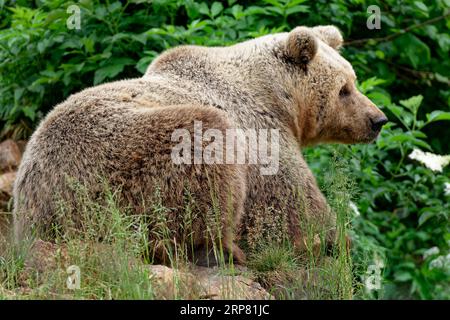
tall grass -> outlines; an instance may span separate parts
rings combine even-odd
[[[158,188],[151,204],[143,202],[144,214],[136,214],[120,202],[120,189],[112,190],[105,182],[103,193],[94,199],[83,185],[72,181],[72,187],[77,199],[76,209],[71,203],[59,201],[57,223],[52,227],[55,236],[54,251],[50,254],[54,262],[48,270],[41,270],[33,265],[33,248],[30,243],[19,247],[8,246],[0,251],[0,298],[85,299],[197,299],[202,297],[200,291],[186,275],[192,267],[191,261],[195,250],[193,239],[193,220],[200,219],[194,197],[187,189],[184,198],[184,216],[177,229],[182,231],[178,238],[174,238],[174,232],[171,228],[171,208],[166,207]],[[353,273],[353,264],[347,245],[347,235],[350,231],[351,210],[348,205],[353,193],[353,185],[345,171],[345,165],[336,158],[327,174],[324,185],[330,205],[336,215],[336,245],[328,251],[325,241],[326,226],[309,224],[304,226],[306,233],[306,251],[298,252],[287,237],[279,241],[262,242],[250,253],[246,276],[257,279],[272,294],[279,299],[352,299],[355,295],[360,298],[361,278]],[[218,267],[215,272],[224,280],[223,289],[232,295],[235,285],[228,276],[239,273],[220,242],[224,209],[228,218],[231,214],[231,205],[227,208],[220,207],[218,199],[218,189],[212,178],[210,186],[212,206],[206,216],[210,221],[206,225],[210,247],[205,248],[207,260],[210,252]],[[162,262],[174,269],[171,288],[163,288],[149,269],[148,264],[158,263],[156,251],[164,252]],[[66,284],[68,275],[66,268],[70,265],[77,265],[81,271],[81,287],[71,291]],[[359,259],[357,272],[364,270],[364,261]],[[300,205],[298,215],[303,215],[308,206]],[[75,212],[81,220],[74,217]]]
[[[117,193],[106,188],[104,194],[104,201],[97,202],[90,198],[88,192],[81,185],[75,185],[75,190],[79,205],[77,209],[82,216],[77,226],[71,218],[72,211],[68,205],[60,201],[58,213],[60,223],[54,226],[53,230],[56,235],[55,244],[46,250],[38,252],[32,244],[22,244],[18,247],[10,245],[1,254],[2,258],[0,282],[2,287],[8,290],[21,289],[21,298],[44,298],[121,299],[145,299],[154,298],[153,286],[149,272],[137,258],[143,255],[148,247],[147,238],[147,228],[141,216],[127,214],[119,207]],[[80,268],[82,285],[79,289],[73,290],[68,289],[66,282],[68,275],[65,268],[70,265],[75,265]],[[43,270],[39,270],[39,263],[35,263],[35,259],[50,259],[50,263]]]
[[[348,244],[348,237],[351,232],[351,222],[352,214],[349,204],[355,192],[354,184],[347,173],[345,163],[341,160],[337,151],[324,180],[325,184],[320,187],[326,191],[328,202],[336,217],[336,240],[331,249],[327,247],[325,236],[330,230],[322,221],[315,223],[306,219],[301,220],[303,224],[302,228],[306,236],[305,242],[306,250],[300,254],[294,249],[288,237],[280,241],[273,241],[260,246],[250,257],[249,265],[255,272],[260,282],[279,299],[352,299],[356,296],[359,297],[362,286],[360,276],[353,273],[353,263]],[[299,192],[299,215],[303,217],[308,206]],[[365,271],[366,262],[358,257],[359,265],[358,272]]]

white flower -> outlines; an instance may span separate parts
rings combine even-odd
[[[378,269],[379,267],[380,269],[384,267],[385,266],[384,261],[383,259],[376,254],[375,254],[374,258],[374,262]]]
[[[445,272],[450,273],[450,254],[445,255],[447,256],[440,256],[430,262],[430,266],[429,264],[430,269],[436,269],[434,268],[440,269],[444,269]]]
[[[450,183],[444,183],[444,193],[446,196],[450,196]]]
[[[429,264],[430,269],[439,269],[443,268],[445,263],[444,258],[443,256],[440,256],[430,262],[430,266]]]
[[[429,257],[430,256],[435,255],[440,253],[440,251],[438,247],[434,246],[435,247],[432,247],[424,252],[423,257],[423,259],[425,259]]]
[[[428,168],[434,171],[442,172],[443,168],[450,163],[450,155],[444,156],[439,155],[428,152],[424,152],[419,149],[415,148],[411,154],[409,154],[409,158],[420,162],[426,166]]]
[[[352,210],[354,212],[355,216],[360,216],[360,213],[356,205],[353,201],[349,201],[349,206]]]

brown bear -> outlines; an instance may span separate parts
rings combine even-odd
[[[67,201],[77,214],[75,193],[67,180],[73,179],[85,185],[93,197],[101,192],[100,176],[107,180],[108,185],[119,189],[122,206],[130,206],[136,213],[152,215],[145,204],[154,201],[156,192],[167,209],[167,219],[174,241],[180,236],[180,222],[186,217],[185,200],[186,189],[194,198],[196,214],[192,222],[193,243],[197,249],[217,240],[240,263],[245,262],[245,255],[234,240],[242,233],[251,245],[262,235],[288,234],[297,248],[305,246],[304,221],[317,221],[330,231],[326,239],[332,242],[335,218],[301,154],[301,147],[327,142],[368,143],[374,140],[387,120],[384,114],[366,97],[359,92],[355,85],[356,77],[351,65],[337,52],[343,41],[340,32],[333,26],[314,27],[297,27],[290,32],[269,35],[226,47],[181,46],[168,50],[155,59],[142,78],[119,81],[90,88],[71,96],[52,110],[33,134],[26,148],[14,188],[15,231],[17,239],[24,239],[32,234],[52,238],[51,230],[58,217],[57,199]],[[273,130],[279,152],[275,174],[262,174],[263,161],[258,153],[254,162],[213,163],[191,160],[198,155],[195,144],[182,151],[192,163],[179,163],[172,157],[181,136],[173,136],[180,129],[194,140],[209,130],[222,134],[234,129]],[[247,137],[236,135],[237,146],[250,145],[245,154],[248,158],[254,150]],[[219,145],[215,153],[236,152]],[[213,141],[207,139],[196,146],[205,148]],[[215,232],[208,225],[208,221],[219,222]],[[201,124],[201,130],[196,133],[196,122]]]

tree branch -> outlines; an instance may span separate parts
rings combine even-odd
[[[436,22],[446,18],[450,16],[450,12],[447,12],[447,13],[441,16],[436,17],[425,21],[411,26],[403,29],[397,32],[384,37],[362,39],[352,40],[344,42],[344,45],[360,45],[370,41],[374,41],[376,43],[389,41],[414,29],[430,24],[432,24]]]

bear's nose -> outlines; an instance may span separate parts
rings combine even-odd
[[[388,121],[387,117],[383,115],[383,116],[378,117],[374,118],[370,118],[371,123],[371,127],[373,131],[379,131],[383,125],[385,125]]]

